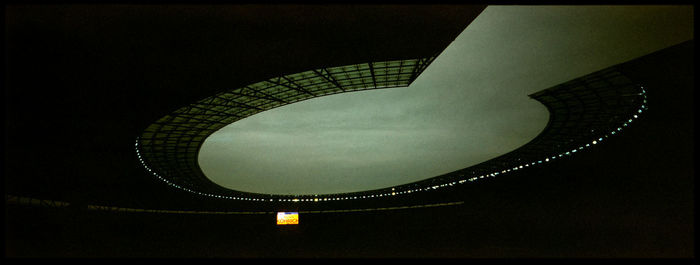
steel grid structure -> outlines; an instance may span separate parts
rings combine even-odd
[[[150,172],[158,172],[157,176],[170,185],[189,191],[205,194],[222,194],[239,197],[270,197],[266,195],[235,191],[220,186],[210,181],[202,172],[197,162],[199,150],[207,137],[224,126],[257,113],[285,105],[317,97],[347,92],[384,88],[405,87],[411,84],[426,68],[434,60],[435,56],[427,58],[373,62],[337,67],[315,69],[299,73],[272,78],[240,88],[216,94],[179,109],[161,118],[146,128],[137,141],[137,156]]]
[[[550,113],[549,120],[545,128],[537,137],[514,151],[474,166],[422,181],[412,183],[404,186],[411,187],[430,187],[443,186],[447,183],[470,181],[491,177],[565,157],[602,142],[619,133],[637,118],[647,108],[646,91],[642,85],[634,82],[615,67],[611,67],[529,95],[532,98],[546,106]]]
[[[407,86],[432,62],[432,58],[361,64],[356,65],[312,70],[297,74],[275,78],[228,92],[218,94],[180,109],[149,126],[141,137],[137,139],[136,148],[141,163],[153,174],[170,185],[197,194],[218,198],[255,201],[310,202],[373,198],[433,190],[495,176],[568,156],[603,141],[619,132],[633,121],[646,107],[646,96],[644,88],[623,74],[614,66],[530,95],[548,108],[550,116],[547,126],[536,138],[518,149],[493,159],[467,168],[425,180],[383,189],[338,194],[308,195],[278,195],[249,193],[231,190],[217,185],[207,179],[197,165],[197,154],[205,138],[215,131],[239,119],[276,107],[320,96],[354,91],[390,87]]]

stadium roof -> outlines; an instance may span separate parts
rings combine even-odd
[[[134,153],[134,140],[165,115],[178,112],[185,106],[218,93],[229,103],[230,87],[244,87],[254,83],[271,84],[278,76],[286,77],[287,83],[278,78],[276,88],[297,80],[298,74],[311,69],[321,69],[310,77],[327,85],[318,89],[340,89],[328,73],[348,65],[363,66],[371,75],[377,65],[402,68],[406,64],[421,69],[446,47],[483,10],[485,6],[283,6],[208,7],[80,6],[10,6],[7,17],[7,119],[6,180],[8,193],[76,202],[100,202],[113,205],[198,205],[208,199],[195,197],[165,185],[142,168],[140,154]],[[577,134],[570,131],[594,127],[596,131],[614,131],[613,125],[629,119],[620,112],[636,111],[643,98],[638,96],[624,104],[618,96],[636,93],[640,83],[617,68],[609,68],[531,96],[547,106],[554,115],[543,135],[533,142],[543,141],[469,170],[488,174],[520,166],[516,164],[501,168],[503,161],[521,160],[523,151],[530,162],[542,148],[577,138],[567,148],[577,148],[592,141],[588,134]],[[444,186],[480,175],[465,176],[462,171],[430,180],[426,187]],[[589,106],[596,106],[598,113],[606,120],[585,118],[591,112]],[[387,189],[353,196],[385,195],[395,192]],[[221,187],[209,186],[203,191],[231,193]],[[411,83],[420,71],[413,71],[402,80]],[[302,91],[278,100],[293,102]],[[609,82],[615,86],[597,86],[598,81]],[[410,187],[401,187],[397,192],[412,191]],[[586,115],[580,116],[568,115],[579,111]],[[220,119],[219,127],[231,121]],[[376,78],[365,77],[375,86]],[[579,87],[589,87],[583,92],[577,92]],[[599,108],[611,105],[618,108]]]
[[[219,199],[195,195],[167,185],[144,169],[134,149],[135,138],[163,116],[212,95],[279,76],[293,75],[310,69],[405,59],[443,49],[477,16],[489,11],[477,6],[244,6],[45,6],[6,5],[5,139],[4,170],[6,201],[6,256],[11,257],[84,256],[95,257],[368,257],[553,258],[694,258],[694,79],[694,39],[678,42],[659,37],[653,41],[670,42],[640,53],[639,48],[649,44],[628,31],[618,32],[631,37],[626,44],[567,56],[569,65],[517,63],[500,77],[517,83],[524,78],[507,79],[507,75],[534,68],[540,72],[528,76],[545,82],[522,94],[530,101],[549,108],[553,115],[547,130],[530,145],[472,169],[490,172],[489,167],[559,148],[543,142],[559,144],[561,139],[573,139],[577,147],[568,154],[517,170],[456,185],[433,188],[432,180],[443,184],[462,179],[451,173],[429,181],[430,191],[370,199],[279,204]],[[550,32],[543,20],[538,34],[523,36],[532,27],[515,16],[503,16],[496,22],[514,25],[505,36],[513,38],[509,43],[478,37],[485,46],[521,44],[513,53],[498,53],[501,61],[516,62],[512,56],[540,55],[549,51],[541,44],[562,41],[555,46],[578,48],[605,42],[566,42],[569,31]],[[663,10],[686,10],[669,20],[660,20],[667,12],[636,13],[627,17],[628,27],[661,37],[693,30],[693,7],[653,7]],[[287,230],[274,225],[275,211],[300,211],[300,225]],[[607,65],[587,65],[586,58],[597,55],[614,59]],[[553,70],[580,68],[567,77],[552,78]],[[584,35],[615,31],[614,27],[584,31]],[[600,135],[586,130],[592,128],[609,136],[599,143]],[[474,76],[493,75],[488,67]],[[437,58],[423,73],[436,70]],[[484,58],[487,50],[481,50],[472,58]],[[642,26],[650,20],[658,20],[652,27]],[[271,114],[278,108],[250,117]],[[606,127],[611,121],[623,127]],[[616,57],[630,51],[628,59]]]
[[[150,195],[160,194],[160,198],[173,197],[167,202],[190,201],[192,197],[163,185],[142,168],[133,149],[135,139],[152,123],[167,114],[192,102],[235,87],[240,87],[276,76],[301,72],[323,65],[329,67],[368,62],[429,57],[443,49],[486,7],[479,5],[452,6],[440,5],[355,5],[289,5],[275,6],[259,5],[229,6],[223,5],[161,6],[139,5],[9,5],[6,9],[6,147],[6,191],[11,194],[72,201],[99,201],[125,205],[155,200]]]

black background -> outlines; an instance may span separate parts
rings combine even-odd
[[[141,169],[133,151],[133,140],[150,122],[185,104],[217,92],[278,75],[303,71],[319,65],[327,66],[428,55],[443,50],[484,7],[464,6],[303,6],[212,6],[52,6],[44,7],[6,6],[6,50],[4,175],[6,194],[71,202],[75,205],[93,204],[152,209],[212,209],[225,211],[264,208],[258,205],[207,200],[165,187]],[[648,88],[649,109],[619,136],[567,159],[446,190],[391,199],[316,204],[309,209],[349,209],[463,201],[460,205],[426,208],[364,212],[301,214],[298,227],[276,227],[274,214],[254,215],[190,215],[94,212],[79,208],[60,209],[6,205],[5,254],[9,257],[447,257],[492,258],[535,257],[594,258],[692,258],[694,247],[693,108],[694,41],[690,41],[621,65],[623,72]]]

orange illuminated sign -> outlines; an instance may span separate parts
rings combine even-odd
[[[299,223],[299,219],[298,212],[278,212],[277,215],[277,225],[295,225]]]

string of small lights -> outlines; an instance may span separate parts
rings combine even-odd
[[[194,190],[184,187],[170,181],[149,167],[141,155],[139,148],[139,137],[136,138],[135,145],[136,154],[140,162],[145,169],[154,176],[168,185],[181,190],[198,195],[215,198],[233,200],[261,202],[319,202],[369,199],[387,197],[423,192],[433,191],[439,189],[475,181],[482,179],[494,178],[502,174],[506,174],[513,171],[522,170],[530,167],[547,163],[559,159],[567,157],[599,144],[613,136],[618,135],[635,120],[639,118],[642,113],[648,109],[646,91],[643,86],[638,85],[639,92],[638,94],[641,98],[641,105],[630,115],[626,121],[613,130],[598,136],[581,145],[571,149],[564,150],[558,153],[543,156],[538,159],[523,163],[516,164],[476,176],[474,175],[459,180],[415,188],[403,189],[391,188],[391,191],[382,190],[374,194],[365,192],[363,195],[348,195],[344,196],[332,195],[297,196],[280,198],[261,198],[238,196],[232,196],[208,193]]]

